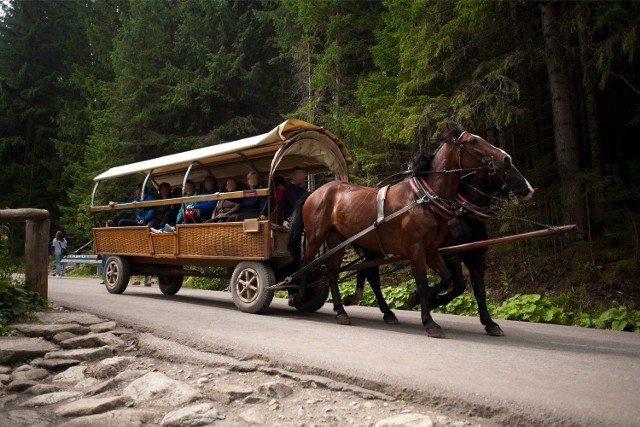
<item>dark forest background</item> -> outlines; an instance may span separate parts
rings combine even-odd
[[[636,277],[640,260],[638,225],[640,218],[640,63],[638,58],[640,2],[436,1],[326,1],[294,0],[272,1],[117,1],[12,1],[3,2],[0,30],[0,207],[43,207],[52,213],[52,230],[63,229],[74,248],[90,240],[93,221],[88,209],[94,176],[112,166],[119,165],[266,132],[286,118],[298,118],[327,127],[344,140],[356,159],[352,180],[369,185],[405,168],[410,157],[436,137],[450,118],[509,152],[537,191],[533,201],[517,208],[517,215],[546,224],[578,224],[571,253],[585,252],[585,258],[567,267],[580,270],[579,281],[601,280],[592,273],[607,264],[618,274]],[[14,248],[19,253],[23,244],[16,230]],[[527,246],[527,256],[537,247]]]

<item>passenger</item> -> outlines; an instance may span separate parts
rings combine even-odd
[[[217,200],[206,200],[202,201],[196,202],[193,206],[194,217],[197,222],[203,222],[206,220],[211,218],[214,210],[217,204]],[[217,185],[215,178],[212,176],[207,176],[203,183],[203,187],[202,194],[206,195],[213,194],[217,193],[216,189]]]
[[[223,222],[227,222],[229,218],[240,210],[242,206],[241,203],[241,199],[238,198],[234,199],[225,199],[219,200],[213,213],[211,219],[207,220],[206,223]],[[237,182],[232,178],[227,179],[225,188],[226,192],[232,192],[237,191]]]
[[[240,212],[229,217],[229,222],[236,221],[240,221],[251,218],[257,218],[261,220],[268,219],[265,215],[267,204],[267,196],[252,196],[250,197],[243,197],[241,201],[241,206]],[[263,188],[259,183],[259,176],[257,172],[252,171],[247,174],[247,182],[249,186],[249,190],[257,190]]]
[[[299,167],[295,167],[292,172],[290,184],[284,190],[282,201],[282,215],[283,225],[289,225],[291,215],[292,215],[297,202],[300,198],[309,192],[303,187],[305,180],[306,173],[305,170]]]
[[[195,222],[193,214],[193,206],[190,202],[187,206],[184,202],[179,211],[177,218],[177,224],[187,223],[191,223]],[[185,184],[183,195],[185,197],[193,196],[198,194],[195,190],[195,183],[191,180],[187,180]]]
[[[152,229],[163,230],[166,225],[175,226],[177,218],[177,212],[171,207],[175,205],[163,205],[155,207],[155,212],[152,220],[149,225]],[[171,185],[165,182],[162,182],[159,187],[160,199],[168,199],[172,198],[171,189]]]
[[[136,220],[126,219],[122,219],[118,222],[118,226],[140,226],[149,224],[152,219],[154,215],[154,208],[151,207],[146,209],[142,208],[135,208],[136,216]],[[142,184],[137,184],[134,191],[135,197],[129,202],[120,202],[110,201],[109,206],[113,207],[118,204],[142,201],[141,200]],[[155,200],[147,191],[146,191],[143,201]]]
[[[274,191],[270,193],[270,200],[272,212],[271,221],[275,223],[281,223],[282,205],[282,200],[284,191],[287,185],[286,181],[282,176],[278,175],[279,176],[274,176],[272,184]]]

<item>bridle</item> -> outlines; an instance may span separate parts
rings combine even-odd
[[[476,155],[467,149],[466,150],[465,145],[461,140],[464,135],[468,133],[467,131],[462,131],[460,135],[452,142],[458,149],[458,159],[459,171],[477,171],[487,169],[489,174],[492,175],[496,173],[496,167],[492,156],[490,160],[486,160],[481,157]],[[467,154],[475,159],[484,166],[474,168],[462,168],[462,155],[464,150]]]

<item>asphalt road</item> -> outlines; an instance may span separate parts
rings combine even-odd
[[[97,279],[51,278],[49,282],[49,299],[63,306],[93,313],[207,350],[267,358],[282,366],[305,367],[306,371],[345,379],[392,394],[409,397],[454,413],[486,417],[498,424],[527,424],[567,422],[582,425],[640,425],[640,334],[595,330],[553,325],[540,325],[509,321],[498,321],[507,336],[499,338],[487,336],[477,318],[443,315],[433,316],[447,334],[447,340],[429,339],[422,329],[418,312],[396,311],[400,325],[385,325],[377,308],[347,307],[354,324],[350,326],[337,326],[329,303],[316,313],[305,314],[287,306],[286,301],[275,299],[266,315],[255,315],[239,312],[233,304],[229,293],[183,289],[174,297],[163,296],[157,288],[129,287],[123,295],[110,295]]]

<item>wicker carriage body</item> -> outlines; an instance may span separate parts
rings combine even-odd
[[[271,234],[268,221],[260,221],[248,230],[244,222],[178,225],[175,232],[152,233],[147,226],[131,227],[106,227],[93,229],[94,242],[97,253],[101,255],[116,255],[132,257],[152,263],[178,262],[182,260],[185,264],[218,265],[217,261],[226,261],[219,264],[228,266],[228,261],[257,260],[268,260],[271,255]]]

